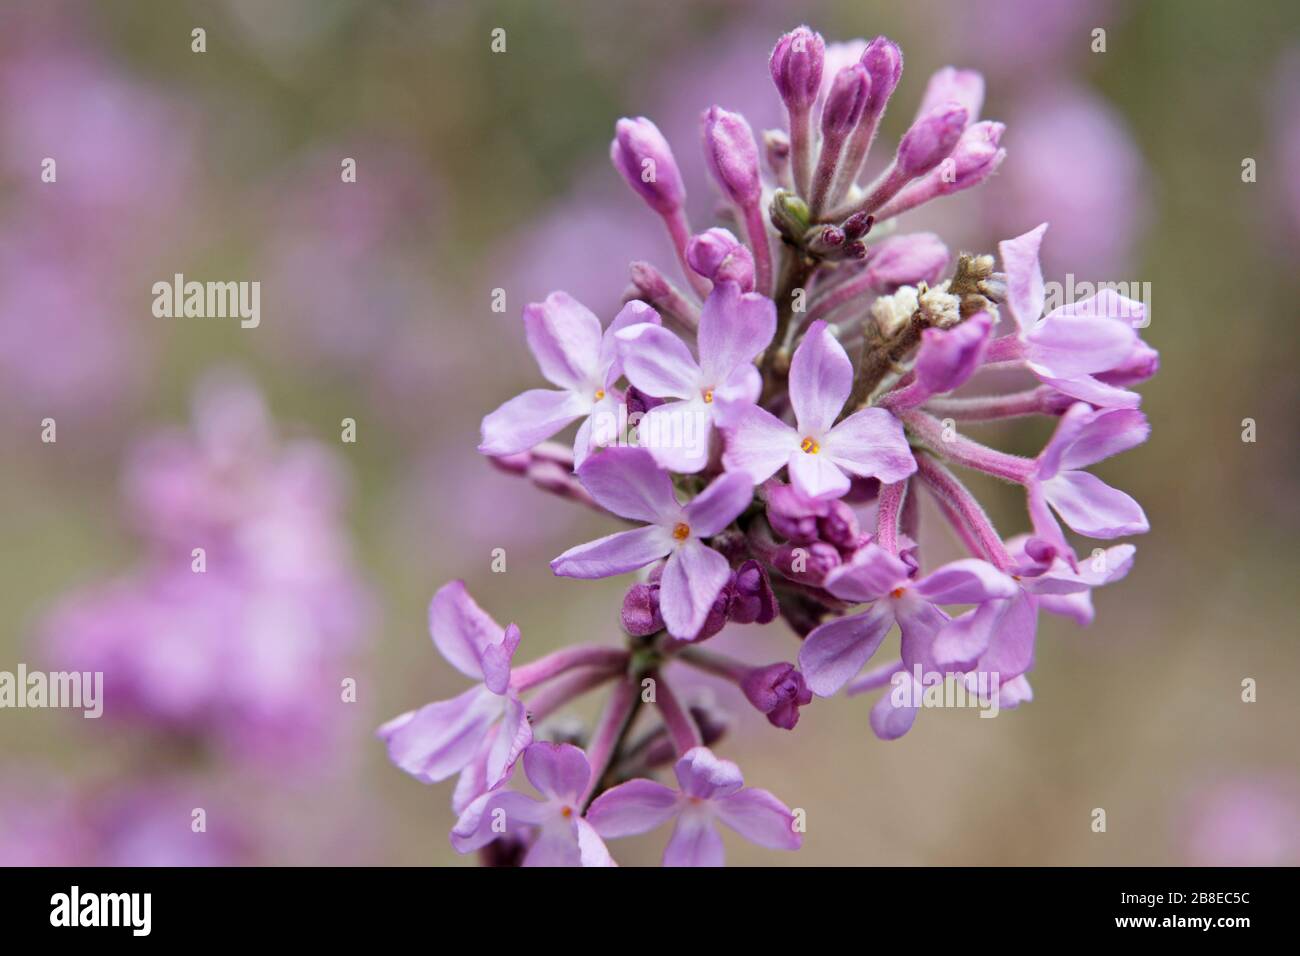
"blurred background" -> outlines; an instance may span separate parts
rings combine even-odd
[[[777,35],[805,21],[832,41],[889,34],[907,59],[881,143],[901,135],[931,72],[947,63],[986,71],[986,117],[1005,121],[1008,158],[996,180],[907,220],[974,252],[1047,221],[1046,278],[1150,282],[1151,324],[1143,336],[1162,353],[1162,372],[1143,389],[1152,440],[1098,471],[1144,503],[1152,526],[1127,579],[1096,594],[1097,620],[1087,631],[1050,615],[1041,622],[1032,703],[990,722],[969,711],[934,711],[898,742],[874,739],[863,698],[818,702],[790,734],[770,727],[727,686],[696,683],[735,715],[718,752],[809,817],[805,849],[787,856],[728,839],[729,861],[742,864],[1300,864],[1300,699],[1288,683],[1300,665],[1294,604],[1300,513],[1295,256],[1300,230],[1300,6],[1285,2],[918,2],[368,2],[349,0],[50,2],[0,4],[0,670],[105,669],[109,712],[98,721],[64,710],[0,710],[0,863],[470,863],[447,844],[452,782],[424,787],[390,765],[373,729],[394,714],[465,689],[427,639],[426,604],[438,585],[459,576],[496,619],[520,624],[525,660],[579,638],[619,641],[617,612],[626,581],[554,580],[546,560],[611,525],[493,469],[474,451],[481,416],[538,379],[518,318],[524,304],[565,288],[606,319],[614,315],[632,258],[672,264],[661,230],[608,166],[608,142],[618,116],[649,115],[675,144],[698,228],[714,202],[698,149],[698,114],[714,103],[745,113],[757,129],[782,120],[765,64]],[[192,280],[260,280],[262,323],[153,317],[151,285],[178,273]],[[796,638],[776,625],[726,631],[717,642],[753,663],[794,658]],[[1021,500],[1006,487],[977,486],[1005,534],[1025,528]],[[1047,436],[1046,423],[985,429],[988,441],[1030,454]],[[613,846],[622,863],[655,862],[663,833]],[[196,541],[207,549],[202,588],[190,568]],[[507,573],[491,573],[492,549],[506,549]],[[1091,832],[1093,808],[1106,809],[1107,833]],[[57,159],[57,182],[41,181],[44,158]],[[193,28],[206,30],[206,53],[191,52]],[[356,160],[356,183],[341,182],[343,159]],[[1243,679],[1257,681],[1258,701],[1242,702]],[[491,51],[493,29],[505,29],[506,52]]]

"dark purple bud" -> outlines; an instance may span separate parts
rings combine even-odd
[[[616,125],[616,135],[611,144],[611,161],[627,182],[653,210],[665,216],[674,214],[681,209],[685,199],[685,190],[677,164],[668,143],[653,122],[643,117],[620,119]]]
[[[639,637],[650,635],[664,628],[659,606],[659,583],[638,583],[632,585],[625,595],[621,612],[622,627],[630,636]]]
[[[852,131],[862,119],[870,95],[871,81],[868,69],[859,62],[839,71],[834,78],[822,111],[821,128],[826,137],[843,137]]]
[[[730,619],[734,622],[744,624],[766,624],[775,619],[779,610],[766,570],[755,560],[751,559],[744,562],[736,571],[730,608]]]
[[[519,832],[502,834],[496,839],[479,849],[478,854],[479,865],[486,867],[521,867],[532,841]]]
[[[728,611],[732,598],[732,587],[730,583],[722,588],[712,605],[703,625],[700,630],[691,640],[695,642],[701,642],[719,633],[727,623]]]
[[[799,707],[811,703],[813,696],[801,674],[792,663],[777,663],[752,670],[742,679],[740,686],[747,699],[759,710],[765,714],[773,725],[785,729],[793,729],[798,720]]]
[[[874,223],[874,216],[864,212],[858,212],[846,219],[840,227],[850,241],[864,238],[870,231]]]
[[[715,282],[731,281],[737,283],[743,292],[751,292],[754,288],[754,261],[751,251],[729,231],[722,228],[713,228],[690,239],[686,248],[686,257],[689,265],[699,274]]]
[[[934,233],[915,233],[886,238],[871,248],[868,263],[868,271],[872,290],[882,295],[892,294],[902,286],[915,286],[921,283],[936,284],[947,268],[951,257],[947,247]]]
[[[629,386],[624,399],[629,419],[634,415],[643,415],[650,410],[664,403],[664,399],[653,397],[646,394],[633,386]]]
[[[704,114],[704,141],[706,158],[714,178],[730,200],[738,205],[745,206],[759,201],[762,189],[757,143],[748,122],[739,114],[714,106]]]
[[[773,565],[784,575],[792,580],[819,586],[828,574],[842,563],[841,555],[835,546],[823,541],[814,541],[806,544],[787,543],[778,549],[773,559]]]
[[[898,148],[897,161],[900,171],[911,177],[919,176],[930,171],[952,153],[967,125],[968,114],[965,108],[955,103],[948,103],[935,108],[916,121],[904,135]]]
[[[769,64],[772,78],[783,101],[793,113],[808,109],[815,101],[820,91],[825,54],[825,44],[822,36],[803,25],[781,37],[772,52]]]
[[[770,481],[763,486],[769,524],[777,534],[793,543],[806,543],[816,540],[818,536],[817,519],[827,513],[829,505],[824,501],[806,498],[791,485]]]
[[[861,533],[861,529],[855,512],[841,500],[834,500],[829,503],[828,513],[818,521],[819,537],[843,551],[856,549]]]
[[[903,67],[903,59],[901,50],[898,45],[884,36],[880,36],[871,41],[860,59],[861,64],[866,68],[870,76],[871,84],[867,110],[873,117],[882,113],[899,81]]]

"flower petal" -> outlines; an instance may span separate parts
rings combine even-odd
[[[607,577],[639,569],[668,554],[673,548],[675,543],[668,530],[658,525],[648,525],[641,528],[612,534],[572,548],[551,561],[551,568],[557,576],[591,579]]]
[[[1002,572],[986,561],[972,558],[958,560],[942,566],[920,580],[914,587],[914,593],[936,604],[973,604],[1000,598],[1010,598],[1018,591],[1017,586],[1010,576]]]
[[[702,800],[711,800],[737,792],[744,785],[743,777],[737,763],[716,757],[707,747],[698,746],[690,749],[675,764],[674,771],[682,793]]]
[[[1092,474],[1080,471],[1066,471],[1043,483],[1042,488],[1047,500],[1068,526],[1078,533],[1088,537],[1108,539],[1149,531],[1149,525],[1141,506],[1129,495],[1108,485]]]
[[[893,589],[908,584],[909,567],[902,560],[873,542],[857,550],[850,561],[834,569],[828,574],[825,585],[832,594],[846,601],[863,602],[873,601],[887,594]]]
[[[680,401],[671,402],[651,408],[638,421],[636,434],[637,446],[649,451],[660,468],[679,473],[692,474],[701,471],[708,463],[710,455],[710,440],[713,433],[714,419],[709,406],[699,396]]]
[[[518,697],[512,693],[507,696],[505,710],[495,736],[491,743],[485,767],[485,780],[489,788],[494,788],[509,776],[517,759],[531,743],[533,738],[531,724],[528,719],[527,710]]]
[[[1137,343],[1137,332],[1124,324],[1101,318],[1086,318],[1061,315],[1058,311],[1046,316],[1025,337],[1028,347],[1026,355],[1032,369],[1037,373],[1063,379],[1109,370],[1119,365],[1130,355]]]
[[[585,867],[616,867],[617,863],[613,859],[600,836],[585,819],[576,816],[571,819],[575,837],[579,850],[581,865]]]
[[[707,813],[695,811],[680,814],[664,854],[661,864],[666,867],[721,867],[725,861],[725,853],[722,840]]]
[[[640,447],[611,447],[590,458],[578,472],[578,477],[584,487],[601,506],[621,517],[652,523],[661,523],[673,520],[680,510],[670,476],[657,466],[650,452]]]
[[[590,778],[591,769],[583,751],[574,745],[541,741],[531,744],[523,754],[524,771],[530,783],[544,796],[561,802],[576,803],[586,788]]]
[[[531,303],[523,309],[526,338],[544,377],[557,386],[577,392],[581,392],[597,384],[602,334],[600,322],[591,311],[564,292],[554,292],[541,303]]]
[[[751,842],[771,849],[798,850],[802,843],[802,836],[793,829],[794,818],[792,812],[778,799],[768,791],[755,788],[748,788],[714,801],[715,813],[720,820]]]
[[[620,331],[635,325],[643,324],[660,325],[661,319],[657,311],[647,304],[638,300],[627,302],[605,330],[602,337],[599,365],[606,370],[604,384],[607,391],[623,374],[621,349],[617,336]]]
[[[809,689],[821,697],[832,696],[858,673],[879,647],[894,622],[893,612],[888,602],[880,601],[865,612],[829,621],[814,629],[805,640],[798,655],[799,665]]]
[[[702,307],[698,335],[699,363],[705,385],[717,387],[730,378],[737,369],[752,362],[771,342],[776,329],[776,309],[772,300],[756,293],[741,294],[739,284],[722,282],[715,285]]]
[[[740,471],[749,475],[755,485],[764,481],[786,464],[792,452],[799,450],[799,439],[795,430],[758,405],[736,405],[728,413],[729,421],[725,431],[726,440],[723,461],[727,471]]]
[[[701,372],[689,349],[678,336],[661,326],[643,323],[626,328],[616,334],[624,373],[631,384],[644,393],[656,397],[690,398],[700,393]]]
[[[998,675],[1000,682],[1005,683],[1029,670],[1033,666],[1037,621],[1037,604],[1034,598],[1023,592],[1008,603],[994,627],[994,632],[988,649],[976,664],[974,671]]]
[[[1045,289],[1039,258],[1039,250],[1048,224],[1044,223],[1034,229],[1016,238],[999,243],[999,252],[1007,278],[1007,304],[1022,332],[1029,332],[1041,315],[1045,298]]]
[[[434,702],[392,720],[379,728],[378,735],[387,742],[390,760],[401,769],[424,782],[436,782],[447,778],[469,764],[488,731],[501,715],[504,707],[503,699],[482,686],[476,686],[452,699]]]
[[[1074,470],[1086,467],[1135,447],[1146,441],[1150,433],[1150,426],[1144,414],[1137,409],[1116,409],[1095,413],[1063,452],[1060,465],[1061,470]]]
[[[436,592],[430,604],[428,614],[429,630],[435,645],[444,658],[463,674],[477,680],[483,680],[482,655],[489,646],[502,643],[504,635],[503,628],[475,602],[468,592],[464,581],[456,580],[445,585]]]
[[[909,706],[900,701],[907,699],[906,695],[910,694],[910,700],[918,703],[922,700],[923,688],[905,671],[898,681],[907,681],[911,686],[909,691],[900,683],[891,683],[890,689],[878,699],[871,709],[869,720],[871,728],[877,737],[882,740],[892,740],[900,738],[908,732],[914,723],[920,706]]]
[[[521,634],[517,626],[512,623],[505,629],[501,642],[487,646],[483,651],[482,660],[483,679],[485,684],[493,693],[504,694],[508,686],[513,657],[521,640]]]
[[[614,838],[642,834],[660,826],[678,811],[680,793],[662,784],[645,778],[637,778],[615,786],[596,798],[587,810],[586,819],[603,838]]]
[[[860,477],[874,477],[885,483],[894,483],[916,472],[916,463],[904,433],[902,423],[885,409],[871,408],[854,413],[835,426],[823,439],[823,452],[845,470]]]
[[[899,600],[893,602],[901,634],[900,647],[901,657],[909,670],[913,670],[919,665],[924,673],[937,670],[938,666],[933,657],[933,645],[938,634],[950,620],[949,616],[939,608],[913,593],[909,593]]]
[[[791,483],[802,494],[809,498],[829,500],[841,497],[848,492],[851,484],[849,477],[827,455],[820,452],[810,453],[797,448],[789,454],[788,461]]]
[[[723,556],[693,537],[672,551],[662,573],[659,594],[661,615],[668,631],[672,636],[688,640],[694,638],[701,630],[709,613],[730,575],[730,566]]]
[[[552,436],[574,421],[589,413],[593,402],[573,392],[535,389],[525,392],[507,401],[483,419],[481,425],[481,441],[478,447],[479,453],[496,456],[516,454],[530,449]]]
[[[692,535],[696,537],[707,537],[717,534],[733,522],[753,501],[753,485],[748,476],[740,472],[732,472],[720,476],[684,507],[684,514]]]
[[[810,325],[792,360],[789,375],[789,396],[801,435],[810,435],[819,440],[830,430],[851,392],[853,379],[853,366],[846,352],[829,330],[825,322],[818,320]]]
[[[451,843],[458,853],[465,854],[483,847],[504,835],[514,833],[527,826],[540,824],[547,816],[547,804],[510,789],[485,792],[469,804],[460,815],[450,834]]]

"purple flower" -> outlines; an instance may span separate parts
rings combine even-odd
[[[501,837],[517,836],[524,829],[537,831],[522,862],[522,866],[616,866],[601,838],[579,811],[590,782],[591,768],[583,751],[573,745],[535,742],[523,751],[523,767],[528,780],[541,795],[540,800],[510,789],[499,789],[484,793],[465,807],[450,835],[453,847],[460,853],[468,853],[485,846]]]
[[[400,768],[423,782],[438,782],[458,772],[462,774],[453,800],[457,810],[507,777],[520,753],[533,739],[525,707],[510,685],[511,662],[520,640],[520,631],[512,624],[503,629],[475,603],[460,580],[438,589],[429,608],[430,633],[438,650],[455,669],[482,683],[452,699],[431,703],[390,720],[377,733],[387,743],[390,760]]]
[[[773,81],[782,99],[791,111],[806,111],[814,102],[821,88],[825,55],[825,42],[821,36],[804,25],[778,39],[770,58],[770,69]]]
[[[680,790],[675,790],[648,779],[637,779],[618,785],[597,798],[588,810],[587,820],[603,838],[615,838],[643,834],[675,819],[675,826],[663,857],[664,866],[721,866],[724,862],[724,846],[715,825],[719,820],[751,842],[767,848],[793,850],[802,846],[802,836],[796,831],[794,814],[766,789],[744,788],[743,775],[735,763],[717,758],[705,747],[694,747],[685,753],[674,768]]]
[[[751,670],[741,681],[740,688],[751,704],[764,713],[772,725],[789,730],[796,726],[799,715],[799,707],[811,703],[814,694],[807,686],[802,674],[791,664],[782,662]]]
[[[1067,554],[1072,553],[1051,511],[1049,505],[1071,529],[1088,537],[1108,539],[1148,531],[1149,525],[1142,508],[1134,499],[1081,469],[1141,444],[1149,436],[1150,428],[1144,415],[1137,409],[1093,409],[1081,402],[1070,407],[1062,417],[1053,436],[1037,459],[1034,470],[1026,482],[1029,510],[1037,534]]]
[[[647,522],[644,527],[611,535],[568,550],[550,563],[555,575],[590,579],[630,572],[667,556],[660,583],[660,612],[670,634],[688,640],[698,634],[731,572],[727,560],[700,540],[721,532],[746,509],[752,500],[752,485],[744,475],[726,474],[717,479],[685,506],[678,503],[670,475],[656,466],[651,455],[645,449],[620,447],[608,449],[589,459],[578,471],[579,479],[597,502],[614,514],[635,521]]]
[[[918,663],[932,671],[931,644],[950,619],[937,605],[946,604],[976,604],[1013,597],[1018,591],[1013,580],[987,562],[972,558],[954,561],[917,580],[912,579],[913,569],[896,555],[873,543],[859,550],[850,562],[831,572],[824,586],[837,597],[858,603],[874,602],[868,610],[822,624],[807,637],[799,653],[799,663],[810,688],[819,696],[831,696],[852,679],[876,651],[895,621],[902,632],[902,659],[909,669]]]
[[[663,216],[672,216],[680,212],[685,199],[685,191],[675,159],[669,145],[653,122],[643,117],[620,119],[616,125],[616,134],[610,148],[611,161],[629,185],[650,207]]]
[[[899,422],[889,412],[878,408],[862,409],[835,423],[853,388],[853,365],[824,322],[813,322],[792,360],[789,378],[790,398],[797,424],[793,428],[756,404],[739,407],[731,417],[723,460],[728,470],[746,472],[757,485],[788,465],[792,485],[811,498],[837,498],[849,491],[850,475],[875,477],[884,482],[896,482],[915,472],[915,463]]]
[[[638,443],[649,450],[663,467],[688,474],[701,471],[708,462],[710,438],[715,425],[723,425],[736,404],[756,401],[761,383],[753,359],[771,342],[775,329],[775,306],[769,298],[753,293],[742,293],[737,284],[723,281],[710,294],[701,313],[698,336],[698,363],[680,338],[660,326],[645,324],[624,327],[617,335],[626,377],[635,388],[653,397],[675,399],[650,410],[637,426]]]
[[[574,442],[575,463],[579,466],[592,449],[617,438],[613,424],[618,421],[618,397],[613,387],[622,373],[615,337],[619,331],[633,325],[658,325],[660,316],[646,304],[634,301],[625,305],[603,334],[597,317],[566,293],[554,292],[542,303],[529,304],[524,311],[524,323],[529,345],[545,378],[559,386],[559,390],[533,389],[516,396],[483,419],[480,452],[491,456],[509,455],[528,450],[578,419],[583,419]]]
[[[1045,223],[1021,236],[1001,243],[999,247],[1007,278],[1007,304],[1019,327],[1019,354],[1041,381],[1069,395],[1097,406],[1135,408],[1140,402],[1140,396],[1096,377],[1100,374],[1131,369],[1135,360],[1139,366],[1149,366],[1152,351],[1139,340],[1133,324],[1142,322],[1146,314],[1142,304],[1107,288],[1077,303],[1064,304],[1043,317],[1045,292],[1038,251],[1047,227]]]

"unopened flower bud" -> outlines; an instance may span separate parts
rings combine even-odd
[[[843,69],[836,74],[822,110],[821,125],[824,136],[828,138],[845,136],[855,128],[862,118],[868,102],[871,86],[868,69],[859,62]]]
[[[903,137],[898,148],[897,162],[900,172],[911,177],[919,176],[930,171],[951,154],[966,127],[968,114],[965,108],[955,103],[949,103],[938,106],[916,121]]]
[[[763,487],[763,494],[767,508],[766,512],[769,524],[777,534],[793,543],[807,543],[818,539],[818,519],[828,513],[829,505],[825,500],[805,498],[794,486],[770,480]]]
[[[778,549],[773,562],[775,567],[792,580],[819,586],[828,574],[842,563],[841,555],[834,546],[826,542],[818,540],[806,544],[796,545],[789,542]]]
[[[791,663],[777,663],[764,667],[754,668],[742,680],[740,686],[748,701],[766,715],[773,725],[785,729],[792,729],[798,723],[799,707],[811,703],[813,696],[802,675]]]
[[[810,225],[810,212],[805,201],[793,193],[783,189],[777,189],[773,196],[770,211],[771,221],[781,234],[794,241],[801,240],[808,230]]]
[[[948,330],[924,329],[914,368],[918,384],[933,395],[953,390],[965,383],[980,365],[993,327],[993,320],[989,313],[981,312]]]
[[[813,104],[820,90],[825,54],[825,43],[820,35],[804,25],[778,39],[769,63],[772,78],[783,101],[792,112],[806,110]]]
[[[865,237],[870,231],[874,223],[874,216],[864,212],[858,212],[847,218],[839,226],[849,240],[856,240]]]
[[[946,103],[955,103],[967,109],[968,121],[973,123],[977,119],[983,104],[985,89],[984,78],[979,72],[971,70],[961,70],[948,66],[937,71],[931,76],[917,113],[918,120],[935,108]]]
[[[859,60],[869,73],[871,84],[867,107],[868,114],[875,115],[882,114],[888,101],[899,81],[903,67],[903,59],[901,50],[896,43],[881,35],[870,42]]]
[[[685,190],[677,164],[668,143],[653,122],[643,117],[620,119],[616,125],[616,135],[611,144],[610,155],[614,165],[628,183],[652,209],[664,216],[673,214],[680,210],[685,200]]]
[[[699,274],[715,282],[731,281],[737,283],[744,292],[752,292],[754,287],[754,264],[752,252],[728,230],[721,228],[714,228],[695,236],[688,242],[686,254],[689,265]]]
[[[663,629],[664,625],[659,608],[659,584],[638,582],[631,586],[625,596],[621,613],[622,626],[629,635],[636,637],[647,636]]]
[[[742,115],[714,106],[704,114],[704,139],[706,158],[713,176],[730,200],[741,207],[758,202],[762,191],[757,144],[751,128]]]
[[[789,137],[783,130],[764,130],[763,135],[763,143],[764,155],[769,169],[778,180],[784,175],[789,165],[791,147]]]
[[[818,520],[818,529],[820,538],[837,547],[841,552],[855,549],[861,536],[861,531],[855,511],[841,500],[836,499],[828,502],[828,513]]]
[[[751,559],[744,562],[736,571],[729,616],[733,622],[744,624],[756,623],[765,625],[776,618],[778,611],[777,601],[766,572],[758,561]]]

